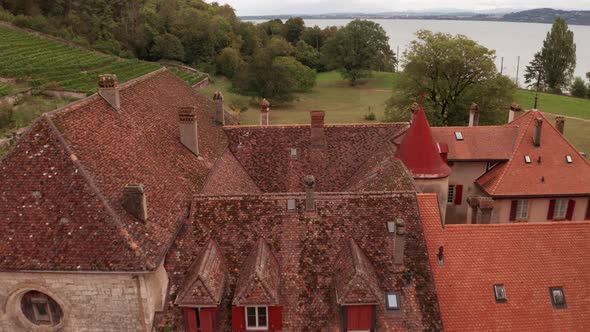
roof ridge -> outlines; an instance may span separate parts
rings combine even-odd
[[[575,220],[573,221],[561,221],[555,222],[551,221],[539,222],[528,222],[508,223],[486,224],[446,224],[445,228],[449,229],[458,228],[497,228],[520,227],[524,228],[539,227],[556,227],[569,226],[590,225],[590,221],[584,220]]]
[[[199,192],[200,195],[206,187],[216,171],[220,166],[223,157],[228,151],[235,160],[239,165],[239,166],[250,180],[253,185],[261,192],[260,188],[259,188],[245,168],[239,160],[231,150],[228,144],[223,151],[215,161],[213,167],[209,171],[205,180]],[[224,133],[225,135],[225,130]]]
[[[83,165],[77,158],[76,156],[65,140],[63,136],[51,119],[49,115],[43,114],[41,118],[45,119],[50,129],[57,137],[62,147],[70,156],[70,160],[76,167],[79,171],[80,174],[85,180],[91,189],[103,205],[107,213],[112,218],[109,218],[119,230],[122,237],[123,237],[129,248],[135,252],[137,256],[142,256],[146,258],[141,249],[129,233],[120,219],[118,215],[113,209],[108,201],[96,185]]]
[[[589,166],[590,166],[590,161],[580,155],[580,151],[565,137],[565,135],[558,131],[553,125],[549,124],[549,128],[550,127],[560,136],[563,141],[565,141],[568,146],[573,149],[576,153],[582,157],[581,159]],[[541,114],[541,115],[543,119],[549,122],[548,120],[545,116],[544,112],[540,111],[537,112]],[[559,116],[561,115],[557,115],[555,116]]]

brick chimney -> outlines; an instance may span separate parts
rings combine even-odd
[[[416,102],[415,102],[411,105],[410,109],[411,115],[411,122],[413,122],[416,115],[420,108],[420,105]]]
[[[195,107],[181,107],[178,111],[179,118],[180,138],[181,142],[191,151],[196,155],[199,156],[198,130],[196,116],[196,111]]]
[[[225,125],[224,116],[224,106],[223,102],[224,98],[222,92],[218,91],[214,93],[213,98],[213,102],[215,114],[215,119],[217,123],[221,125]]]
[[[269,125],[269,121],[270,105],[269,101],[265,98],[264,98],[261,103],[260,123],[261,126],[265,126]]]
[[[520,116],[522,112],[522,108],[517,104],[516,103],[512,103],[510,107],[509,116],[508,121],[509,123],[515,120]]]
[[[475,126],[479,126],[480,110],[479,106],[475,103],[472,103],[469,110],[469,125],[470,127]]]
[[[395,223],[396,226],[394,252],[394,263],[397,265],[403,265],[404,261],[405,239],[405,222],[402,220],[396,220]]]
[[[126,211],[141,221],[146,222],[148,217],[147,212],[147,205],[144,186],[141,184],[131,184],[124,187],[123,198],[123,206]]]
[[[559,132],[563,135],[564,134],[565,118],[562,116],[557,116],[555,119],[555,126]]]
[[[535,147],[540,147],[541,145],[541,135],[542,131],[543,119],[541,118],[535,118],[535,128],[533,140],[533,143]]]
[[[315,177],[312,175],[307,175],[304,179],[305,188],[306,192],[305,201],[305,208],[307,212],[311,212],[315,211],[315,193],[314,195],[315,189]]]
[[[99,95],[106,101],[114,108],[118,111],[120,111],[120,101],[118,81],[116,74],[104,74],[99,76]]]
[[[311,145],[317,147],[324,147],[326,144],[324,128],[324,124],[325,112],[323,111],[310,111],[311,119]]]

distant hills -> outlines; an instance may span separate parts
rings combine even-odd
[[[550,9],[552,8],[539,8],[537,9],[518,11],[512,11],[505,9],[482,11],[464,11],[453,9],[434,11],[410,12],[361,13],[336,13],[313,15],[274,15],[252,16],[242,16],[241,19],[248,20],[263,20],[280,19],[284,20],[293,17],[301,17],[305,19],[421,19],[444,20],[466,20],[489,21],[525,22],[532,23],[551,23],[558,17],[564,17],[569,25],[590,25],[590,11],[572,10],[573,11]]]

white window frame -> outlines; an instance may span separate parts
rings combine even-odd
[[[270,321],[268,306],[248,306],[244,308],[245,312],[246,328],[248,330],[268,330],[269,328],[269,319]],[[253,308],[255,309],[256,321],[256,326],[250,326],[248,323],[248,310],[249,308]],[[259,308],[265,308],[266,314],[266,325],[264,326],[259,325],[259,316],[258,312]]]
[[[448,187],[448,191],[447,204],[454,204],[455,200],[456,190],[456,186],[454,185],[449,185]]]
[[[553,214],[553,220],[558,220],[565,219],[567,214],[568,204],[569,206],[569,200],[565,199],[556,199]]]
[[[516,213],[516,220],[528,220],[529,216],[529,201],[525,199],[521,200],[517,200]]]

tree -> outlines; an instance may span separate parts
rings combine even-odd
[[[282,37],[278,36],[275,36],[267,43],[266,48],[269,52],[272,57],[281,56],[290,56],[294,53],[294,49],[292,45],[286,40]]]
[[[466,109],[473,101],[481,105],[484,101],[491,104],[498,104],[487,99],[495,97],[481,91],[500,91],[504,94],[510,95],[510,91],[514,91],[514,84],[508,85],[505,79],[497,77],[494,61],[495,57],[495,51],[489,50],[470,39],[462,35],[453,36],[449,34],[435,33],[425,30],[419,30],[417,34],[417,39],[411,42],[405,56],[404,70],[396,84],[395,92],[388,102],[387,108],[390,119],[407,111],[408,107],[416,101],[418,94],[424,94],[424,104],[430,113],[429,117],[433,124],[440,125],[465,125]]]
[[[395,56],[389,45],[389,40],[383,28],[378,24],[372,21],[354,20],[341,29],[331,38],[326,43],[324,47],[325,56],[330,60],[330,65],[334,68],[339,70],[344,78],[348,79],[351,85],[356,85],[359,79],[366,77],[370,74],[370,70],[376,70],[386,68],[397,61]]]
[[[157,36],[154,40],[154,44],[151,49],[151,55],[157,59],[184,60],[184,48],[180,40],[175,35],[168,33]]]
[[[585,98],[587,94],[587,89],[586,84],[582,78],[580,77],[576,77],[571,87],[570,91],[572,96],[580,98]]]
[[[292,91],[299,92],[306,92],[312,89],[315,84],[316,76],[316,72],[312,69],[304,65],[292,57],[278,57],[273,60],[273,67],[278,71],[285,71],[285,75],[291,80]]]
[[[284,25],[284,31],[286,40],[293,44],[295,44],[300,38],[302,34],[305,29],[305,24],[303,19],[299,17],[291,18],[286,21]]]
[[[543,65],[545,72],[545,79],[548,87],[556,92],[561,92],[562,89],[568,86],[572,78],[576,64],[576,46],[574,42],[574,33],[568,29],[568,26],[564,18],[558,17],[554,23],[551,29],[543,43],[543,47],[541,51],[541,56]]]
[[[233,78],[239,68],[243,65],[243,61],[240,56],[240,52],[237,50],[226,46],[218,56],[216,60],[216,67],[218,73],[224,75],[229,78]]]
[[[525,79],[525,84],[530,88],[534,88],[540,91],[544,91],[546,87],[545,78],[545,71],[542,58],[541,52],[536,52],[533,59],[527,67],[526,65],[524,77]]]
[[[313,47],[308,44],[305,41],[301,40],[296,44],[295,53],[295,58],[300,62],[309,67],[318,71],[322,71],[324,68],[321,57],[321,53]]]

